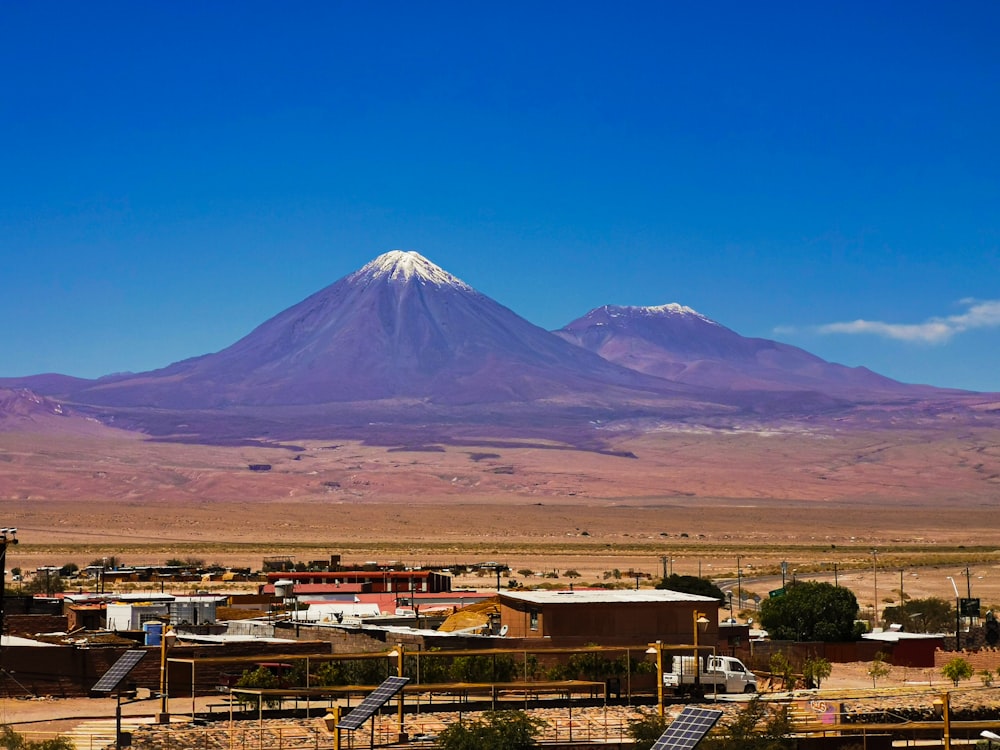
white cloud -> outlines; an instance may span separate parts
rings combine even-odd
[[[982,300],[965,299],[960,302],[968,308],[962,313],[945,317],[933,317],[921,323],[908,324],[890,323],[879,321],[858,320],[826,324],[816,328],[820,334],[869,334],[897,340],[934,344],[945,343],[956,335],[972,329],[1000,327],[1000,300]]]

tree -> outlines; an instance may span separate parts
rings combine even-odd
[[[245,670],[235,684],[235,688],[254,688],[267,689],[280,687],[280,681],[278,676],[264,666],[260,666],[253,670]],[[256,696],[238,692],[238,699],[242,702],[257,706],[260,699]],[[280,704],[280,699],[271,698],[263,700],[268,707],[273,707]]]
[[[955,619],[955,611],[953,603],[937,597],[932,597],[924,599],[910,599],[900,606],[886,607],[883,611],[883,617],[887,624],[901,624],[907,632],[929,632],[934,633],[945,632],[954,627]]]
[[[75,576],[79,571],[79,567],[75,563],[69,562],[62,566],[59,571],[59,575],[63,578],[70,578]]]
[[[849,589],[822,582],[795,582],[787,587],[784,596],[765,599],[761,606],[761,622],[773,640],[844,642],[860,639],[861,626],[855,622],[858,609],[856,597]]]
[[[804,663],[802,668],[803,674],[808,684],[814,685],[817,689],[821,686],[821,682],[832,674],[832,666],[830,662],[824,658],[815,656],[807,659]]]
[[[944,676],[952,681],[957,688],[961,679],[968,679],[972,677],[974,673],[974,669],[964,658],[956,657],[943,666],[941,671]]]
[[[880,652],[875,654],[873,661],[869,665],[867,671],[868,675],[872,677],[873,681],[873,687],[877,687],[877,679],[885,677],[889,675],[892,669],[892,665],[885,661],[885,654]]]
[[[722,590],[708,579],[695,576],[672,574],[658,582],[655,588],[709,597],[718,599],[720,603],[724,603],[726,598]]]
[[[790,690],[794,688],[794,670],[791,662],[783,652],[776,652],[770,656],[769,667],[773,677],[780,677],[782,681],[782,686],[784,690]]]
[[[519,710],[512,711],[489,711],[484,713],[481,718],[465,723],[452,724],[440,733],[435,744],[444,750],[525,750],[539,746],[534,736],[544,728],[545,722]]]
[[[23,593],[30,594],[40,594],[48,596],[65,591],[66,585],[62,578],[57,574],[47,570],[42,574],[36,574],[30,581],[25,582],[22,588]]]

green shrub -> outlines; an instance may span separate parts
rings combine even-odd
[[[539,746],[534,737],[546,726],[543,721],[532,717],[520,710],[485,712],[481,717],[470,722],[453,724],[440,733],[436,741],[436,746],[445,750],[525,750]]]
[[[0,729],[0,747],[4,750],[75,750],[75,745],[69,738],[61,736],[38,741],[30,741],[7,725],[3,725]]]
[[[973,667],[964,658],[958,657],[951,660],[941,668],[942,674],[953,682],[956,687],[962,679],[968,679],[972,677],[974,673]]]

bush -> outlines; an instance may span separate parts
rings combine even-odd
[[[525,750],[539,746],[534,737],[546,725],[542,720],[530,717],[527,713],[519,710],[512,711],[486,711],[481,718],[465,723],[453,724],[439,734],[435,744],[444,750]]]
[[[669,590],[715,598],[722,604],[726,598],[721,589],[710,580],[706,578],[701,578],[696,576],[671,574],[656,585],[655,589]]]
[[[628,734],[634,741],[634,750],[649,750],[671,723],[670,719],[651,713],[629,721]]]
[[[4,750],[74,750],[74,744],[69,738],[61,736],[39,741],[29,741],[6,724],[0,728],[0,747]]]
[[[877,687],[877,679],[885,677],[889,675],[893,666],[885,661],[885,654],[880,652],[875,655],[873,660],[870,664],[867,670],[868,675],[872,677],[873,681],[873,687]]]
[[[723,726],[721,732],[705,739],[700,746],[706,750],[788,750],[796,746],[795,740],[789,737],[792,732],[792,725],[785,706],[771,711],[767,705],[761,702],[759,696],[754,696],[736,716],[733,720]]]
[[[819,688],[822,681],[831,675],[832,671],[832,666],[830,662],[824,658],[820,657],[810,657],[803,665],[803,675],[808,684]]]
[[[957,688],[961,679],[968,679],[972,677],[974,673],[973,667],[964,658],[958,657],[953,659],[943,666],[941,671],[944,676],[952,681]]]

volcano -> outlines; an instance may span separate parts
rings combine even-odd
[[[254,406],[272,407],[394,400],[416,400],[445,405],[551,400],[620,401],[672,393],[691,395],[697,390],[623,368],[535,326],[414,252],[391,251],[267,321],[236,343],[218,352],[178,362],[160,370],[99,380],[70,393],[72,400],[95,406],[191,410]]]
[[[848,367],[826,361],[797,347],[766,339],[745,337],[688,307],[673,303],[654,307],[616,306],[609,305],[597,308],[555,332],[559,336],[612,362],[637,371],[676,382],[732,392],[767,391],[800,392],[819,392],[853,400],[941,393],[940,389],[905,384],[877,374],[864,367]]]

